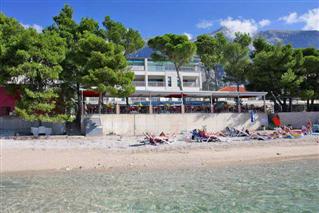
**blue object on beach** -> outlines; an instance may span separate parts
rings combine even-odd
[[[255,114],[254,110],[249,110],[250,118],[250,119],[252,123],[255,122],[256,118],[255,120]]]
[[[313,133],[319,133],[319,124],[313,124],[313,128],[312,129]]]

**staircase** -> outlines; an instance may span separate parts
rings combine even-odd
[[[85,118],[84,121],[84,130],[85,136],[99,136],[103,135],[103,127],[102,127],[100,118]]]

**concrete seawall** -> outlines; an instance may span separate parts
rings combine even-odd
[[[2,116],[4,117],[0,117],[0,135],[2,134],[6,135],[25,134],[31,134],[31,127],[35,127],[39,126],[37,122],[32,122],[26,121],[18,117],[12,116]],[[52,128],[53,135],[54,134],[64,134],[65,132],[65,124],[51,123],[44,122],[43,124],[44,126]]]
[[[251,130],[256,130],[262,125],[267,125],[268,123],[267,114],[262,113],[256,114],[256,120],[253,122],[250,121],[250,115],[247,113],[220,113],[216,114],[202,113],[196,113],[188,114],[183,114],[122,114],[118,115],[114,114],[102,115],[92,115],[92,117],[100,117],[103,128],[103,133],[108,135],[112,133],[122,135],[141,135],[145,132],[160,133],[161,131],[173,133],[177,133],[183,131],[191,131],[192,129],[205,127],[210,131],[219,131],[225,129],[226,126],[238,128],[247,128]]]
[[[319,112],[283,112],[278,114],[281,120],[282,124],[287,125],[292,125],[293,128],[300,128],[303,126],[301,125],[306,125],[307,120],[311,119],[313,123],[319,123]]]

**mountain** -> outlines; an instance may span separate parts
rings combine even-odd
[[[274,43],[281,42],[285,44],[291,44],[293,47],[298,48],[313,47],[319,49],[319,31],[314,31],[316,30],[310,31],[300,31],[302,30],[296,31],[287,31],[273,30],[269,30],[267,31],[262,31],[257,34],[257,36],[259,36],[263,37],[269,41],[269,42]]]
[[[261,31],[257,33],[254,37],[258,37],[259,36],[263,37],[270,42],[274,44],[280,42],[284,44],[290,44],[294,47],[296,48],[300,48],[313,47],[319,49],[319,31],[314,31],[316,30],[311,31],[295,30],[269,30],[265,31]],[[146,46],[135,53],[129,55],[130,58],[149,58],[152,53],[152,49],[147,46]],[[217,33],[220,32],[227,36],[230,33],[227,28],[221,28],[209,34],[214,35]]]
[[[262,37],[266,39],[268,41],[273,44],[280,42],[284,44],[290,44],[294,47],[296,48],[300,48],[313,47],[319,49],[319,31],[311,30],[313,31],[295,30],[269,30],[265,31],[261,31],[257,33],[254,37]],[[215,33],[222,32],[225,36],[229,35],[229,31],[225,28],[221,28],[209,34],[213,35],[217,34]]]

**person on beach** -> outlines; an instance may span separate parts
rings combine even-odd
[[[309,119],[307,122],[306,127],[308,136],[309,135],[313,134],[312,133],[312,121]]]

